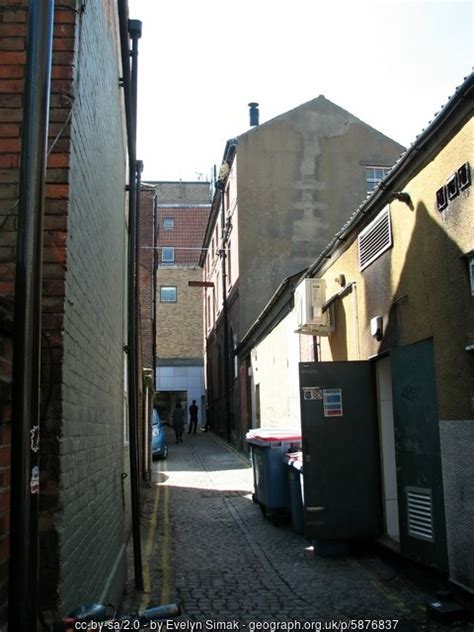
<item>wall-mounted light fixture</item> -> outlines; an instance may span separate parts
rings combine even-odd
[[[391,199],[395,199],[405,204],[412,210],[414,209],[414,206],[409,193],[404,191],[402,192],[396,191],[398,192],[392,192],[391,197]]]
[[[377,316],[372,318],[370,322],[370,328],[371,334],[377,341],[381,341],[383,337],[383,316]]]

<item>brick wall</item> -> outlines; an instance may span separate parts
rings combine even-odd
[[[159,261],[161,262],[162,247],[175,247],[175,264],[180,265],[198,265],[199,261],[204,234],[208,219],[210,210],[209,190],[210,186],[208,182],[183,182],[153,182],[157,193],[158,211],[158,233]],[[172,219],[175,227],[167,230],[162,223],[165,218]]]
[[[157,291],[158,295],[157,306],[157,358],[203,358],[203,339],[202,288],[188,286],[188,281],[202,281],[202,270],[198,267],[177,267],[159,268],[157,275]],[[177,303],[166,303],[160,301],[160,287],[164,285],[176,286],[177,292]]]
[[[78,603],[96,601],[104,596],[116,603],[120,594],[125,570],[123,554],[124,534],[123,480],[123,346],[125,334],[126,227],[125,222],[125,201],[126,156],[122,106],[123,96],[119,87],[119,43],[116,38],[116,2],[112,0],[87,3],[78,28],[78,43],[74,106],[71,124],[71,142],[64,315],[62,397],[63,405],[60,459],[61,485],[61,509],[57,516],[61,562],[59,593],[61,608],[66,610]]]
[[[122,481],[123,461],[123,349],[125,330],[124,284],[125,274],[125,141],[119,79],[116,4],[113,0],[96,1],[62,0],[56,6],[55,19],[44,237],[43,329],[41,459],[41,602],[43,609],[64,610],[84,601],[105,597],[117,600],[125,572],[121,559],[125,537]],[[27,26],[28,0],[0,0],[0,298],[13,296],[18,188]],[[0,615],[4,590],[1,573],[5,531],[0,500]],[[2,467],[8,468],[8,452],[0,449],[0,498],[7,478],[2,478]],[[0,436],[6,443],[7,433]]]
[[[140,252],[139,257],[140,303],[141,344],[143,368],[154,369],[153,319],[153,302],[154,252],[153,248],[154,244],[153,234],[155,223],[154,217],[156,193],[155,188],[144,185],[141,192],[140,201],[140,221],[139,232]]]
[[[9,554],[10,490],[10,477],[11,421],[11,390],[12,368],[12,305],[0,299],[0,628],[5,622],[7,617]]]

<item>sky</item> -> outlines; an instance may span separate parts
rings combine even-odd
[[[221,165],[226,141],[249,130],[248,102],[259,102],[261,124],[322,94],[363,121],[405,146],[409,146],[472,70],[474,55],[474,1],[450,0],[439,2],[428,0],[252,0],[129,0],[129,17],[143,21],[143,33],[139,45],[138,119],[137,157],[144,161],[143,180],[203,180],[212,177],[213,165]]]

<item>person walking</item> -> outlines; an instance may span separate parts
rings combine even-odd
[[[196,400],[192,400],[192,404],[189,408],[190,422],[188,433],[189,435],[193,430],[193,434],[196,434],[197,425],[198,417],[198,407],[196,404]]]
[[[175,433],[176,439],[176,443],[183,442],[182,436],[184,429],[184,410],[182,407],[180,402],[178,401],[175,408],[172,413],[172,425]]]

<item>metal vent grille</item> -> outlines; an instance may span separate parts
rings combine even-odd
[[[432,542],[434,541],[433,517],[432,512],[432,503],[431,490],[427,489],[412,487],[406,487],[408,534],[413,537]]]
[[[361,271],[368,266],[384,252],[392,246],[392,238],[390,216],[390,211],[388,205],[376,217],[360,234],[358,238],[359,260],[359,265]]]

